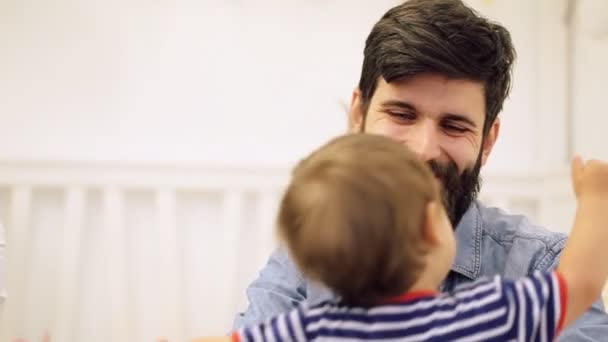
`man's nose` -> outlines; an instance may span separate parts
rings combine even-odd
[[[422,122],[411,130],[409,136],[405,141],[406,146],[412,150],[421,160],[426,162],[430,160],[440,159],[441,151],[438,133],[434,123],[430,121]]]

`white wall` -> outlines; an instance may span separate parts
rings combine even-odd
[[[468,2],[485,16],[502,24],[509,29],[515,46],[517,50],[517,60],[514,68],[513,87],[510,98],[506,102],[501,117],[501,134],[496,146],[485,171],[509,172],[514,171],[526,171],[535,167],[536,148],[529,148],[537,143],[534,133],[536,126],[535,110],[538,105],[538,90],[537,85],[539,76],[537,55],[540,51],[540,47],[537,43],[537,35],[529,32],[538,32],[539,9],[541,1],[518,0],[512,1],[486,1],[479,0]]]
[[[3,105],[0,129],[0,160],[59,160],[180,161],[231,164],[289,164],[332,135],[343,132],[346,123],[343,105],[358,80],[364,40],[372,25],[386,9],[399,1],[295,1],[262,0],[248,1],[104,1],[3,1],[0,10],[0,101]],[[550,0],[477,1],[469,2],[490,18],[501,22],[511,30],[518,52],[513,93],[505,107],[501,137],[487,169],[491,171],[524,171],[539,167],[538,134],[538,109],[542,102],[538,85],[548,78],[559,77],[559,73],[541,74],[546,60],[538,57],[553,47],[540,44],[550,33],[540,29],[540,17],[554,15],[539,9]]]
[[[228,163],[283,163],[294,160],[330,136],[343,131],[346,125],[343,106],[357,80],[365,34],[392,1],[360,1],[356,5],[351,1],[255,1],[239,2],[217,1],[84,1],[76,2],[56,0],[3,2],[1,26],[3,51],[0,55],[2,122],[0,126],[0,159],[126,160],[131,161],[196,161]]]
[[[576,18],[576,30],[574,50],[574,84],[573,88],[574,98],[573,114],[575,119],[574,121],[573,134],[576,150],[584,156],[604,159],[608,159],[608,142],[606,138],[606,132],[608,128],[608,109],[606,105],[608,72],[608,15],[608,1],[602,0],[579,0],[578,12]]]

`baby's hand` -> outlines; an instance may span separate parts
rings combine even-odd
[[[572,163],[572,180],[575,194],[580,201],[583,198],[590,198],[608,200],[608,163],[597,160],[590,160],[584,163],[580,157],[576,157]]]

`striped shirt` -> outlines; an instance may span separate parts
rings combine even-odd
[[[243,342],[366,341],[527,341],[552,342],[563,325],[566,301],[566,289],[563,279],[557,272],[549,273],[537,273],[515,281],[507,281],[498,276],[466,284],[448,294],[424,293],[410,293],[381,305],[370,308],[348,307],[335,302],[326,302],[308,308],[304,303],[292,311],[275,317],[261,324],[243,328],[234,332],[233,340]]]

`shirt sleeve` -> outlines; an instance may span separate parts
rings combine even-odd
[[[517,336],[516,340],[552,342],[563,328],[567,302],[567,288],[564,279],[558,272],[554,271],[549,273],[536,272],[529,276],[513,282],[504,282],[503,287],[504,295],[509,298],[510,308],[514,313]]]
[[[303,314],[304,307],[300,307],[287,313],[281,314],[270,319],[262,323],[252,325],[238,329],[232,335],[233,342],[303,342],[307,341],[304,325]]]
[[[232,329],[237,329],[243,326],[259,323],[279,314],[288,312],[306,300],[306,282],[286,251],[280,248],[273,253],[265,266],[260,272],[258,278],[253,281],[247,288],[247,295],[249,303],[248,308],[243,312],[236,315]]]
[[[557,341],[564,342],[602,342],[607,340],[608,332],[608,315],[606,311],[603,299],[599,296],[597,301],[580,317],[563,330],[558,337]],[[550,265],[541,264],[540,271],[554,270],[558,268],[560,255],[558,254],[557,256],[553,257]]]

